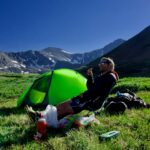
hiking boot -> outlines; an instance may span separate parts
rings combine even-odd
[[[25,107],[25,110],[31,121],[35,123],[35,121],[36,123],[41,116],[41,113],[37,111],[34,111],[30,105],[30,108],[27,104]]]

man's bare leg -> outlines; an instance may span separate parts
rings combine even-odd
[[[58,119],[60,119],[70,114],[74,114],[74,112],[70,104],[72,101],[71,100],[60,104],[56,107],[57,109],[57,113]],[[38,119],[39,118],[41,117],[41,112],[37,111],[35,111],[31,108],[33,107],[26,106],[25,109],[28,115],[33,122],[36,122]]]
[[[70,104],[71,104],[72,101],[71,100],[58,105],[57,108],[58,118],[62,118],[66,116],[66,115],[73,114],[74,114],[74,112]]]

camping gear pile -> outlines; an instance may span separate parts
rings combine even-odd
[[[58,128],[59,129],[63,131],[63,132],[68,130],[72,128],[72,127],[74,128],[78,128],[83,127],[89,125],[93,123],[99,124],[99,119],[98,121],[95,117],[95,114],[91,114],[90,116],[80,116],[75,114],[73,115],[69,115],[57,121],[58,124],[57,127],[55,126],[55,128]],[[50,125],[45,118],[41,117],[41,119],[40,117],[37,123],[37,131],[35,136],[34,134],[34,139],[35,141],[39,141],[44,139],[47,138],[48,132],[48,127],[54,127]],[[52,123],[55,124],[55,122]]]
[[[136,94],[128,89],[123,89],[122,91],[118,91],[116,94],[116,96],[108,98],[105,102],[104,101],[103,107],[105,110],[107,112],[112,115],[115,114],[120,114],[125,113],[123,112],[127,109],[138,108],[147,108],[148,104],[145,103],[141,98],[136,96]]]

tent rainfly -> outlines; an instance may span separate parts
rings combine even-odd
[[[69,69],[58,69],[53,71],[52,71],[42,74],[39,78],[35,80],[31,86],[24,91],[17,101],[17,106],[19,107],[27,105],[32,106],[45,106],[49,104],[56,105],[57,105],[70,99],[78,95],[87,90],[86,83],[86,78],[84,77],[79,73],[73,70]]]

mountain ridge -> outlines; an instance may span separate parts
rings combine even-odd
[[[105,57],[109,57],[113,59],[114,60],[116,65],[116,69],[122,77],[123,76],[150,76],[150,25],[143,30],[134,36],[123,43],[119,46],[115,48],[111,51],[106,54]],[[95,69],[96,67],[96,65],[100,59],[101,58],[99,58],[87,65],[87,67],[92,65]]]
[[[124,40],[120,39],[111,42],[111,43],[100,49],[94,50],[90,52],[80,53],[73,53],[75,54],[66,51],[60,48],[50,47],[48,47],[44,49],[38,51],[34,50],[30,50],[19,52],[3,52],[3,57],[6,56],[6,58],[8,61],[7,60],[4,67],[3,63],[4,64],[1,58],[0,64],[1,68],[0,67],[0,72],[8,72],[27,73],[38,73],[43,72],[54,69],[61,68],[68,68],[75,69],[82,66],[87,64],[91,61],[104,54],[112,50],[113,48],[118,46],[124,42]],[[13,63],[10,65],[9,65],[11,61]],[[16,63],[19,65],[17,65],[13,64]],[[3,69],[2,67],[3,65]]]

